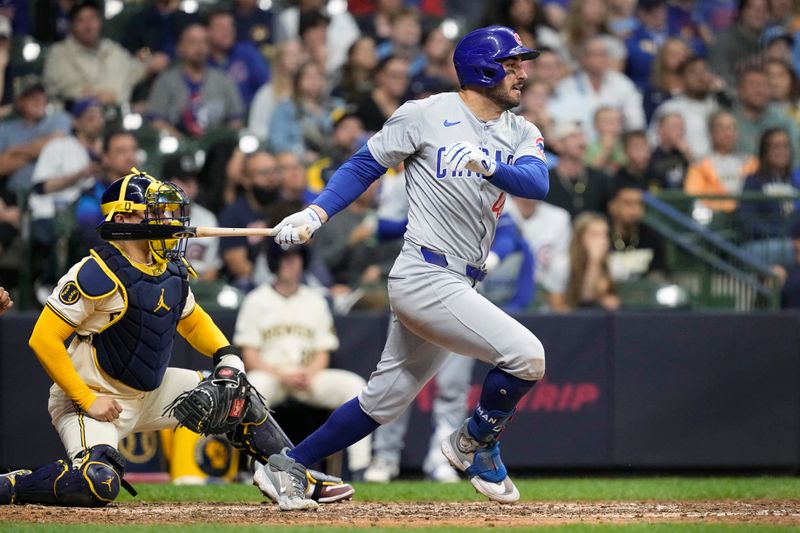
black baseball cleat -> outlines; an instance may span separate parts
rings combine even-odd
[[[4,505],[14,503],[15,489],[16,480],[17,476],[23,476],[31,474],[31,470],[21,469],[0,475],[0,505]]]

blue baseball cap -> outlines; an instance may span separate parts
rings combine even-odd
[[[93,97],[87,97],[74,102],[70,110],[73,117],[78,118],[86,111],[92,107],[97,107],[101,108],[103,106],[98,99]]]

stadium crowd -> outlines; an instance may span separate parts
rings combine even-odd
[[[451,53],[461,35],[475,27],[497,23],[511,27],[541,56],[525,65],[529,77],[517,112],[541,128],[552,178],[546,202],[508,198],[483,289],[492,300],[510,311],[538,308],[561,312],[583,307],[617,308],[624,304],[617,287],[636,280],[669,281],[671,273],[664,238],[643,222],[647,194],[681,190],[687,194],[735,196],[749,192],[781,196],[776,201],[703,200],[693,204],[708,216],[728,217],[747,237],[742,250],[768,262],[783,281],[786,305],[800,302],[800,227],[794,221],[799,202],[789,199],[800,185],[800,4],[791,0],[397,0],[196,1],[0,0],[0,279],[6,288],[30,281],[40,301],[47,296],[65,268],[96,244],[102,192],[107,184],[137,168],[180,184],[192,199],[192,225],[267,228],[311,201],[338,167],[405,101],[459,88]],[[304,261],[305,282],[328,297],[335,313],[386,307],[385,278],[400,248],[405,222],[403,166],[396,168],[318,232]],[[199,275],[197,293],[234,308],[248,292],[274,280],[265,239],[231,238],[191,240],[187,255]],[[31,264],[30,279],[21,274]]]

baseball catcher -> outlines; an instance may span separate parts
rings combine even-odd
[[[92,250],[60,279],[35,325],[29,344],[53,382],[47,407],[69,457],[46,465],[34,471],[19,470],[0,476],[0,504],[27,503],[93,507],[106,505],[117,497],[121,486],[136,494],[124,479],[125,461],[116,448],[120,440],[132,432],[175,428],[179,423],[201,434],[226,433],[234,446],[263,462],[285,447],[293,447],[247,380],[241,356],[205,311],[196,303],[188,282],[194,271],[184,257],[186,239],[111,241]],[[180,188],[132,168],[132,173],[112,183],[102,196],[102,210],[106,222],[151,225],[186,225],[188,201]],[[176,331],[198,351],[213,358],[214,371],[206,380],[196,371],[168,367]],[[307,497],[326,503],[351,497],[354,489],[337,479],[310,471]],[[67,349],[63,343],[75,333]]]

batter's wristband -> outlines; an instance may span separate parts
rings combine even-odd
[[[241,350],[237,347],[232,345],[228,345],[217,350],[213,355],[213,365],[216,367],[224,356],[231,355],[235,356],[243,360]]]

